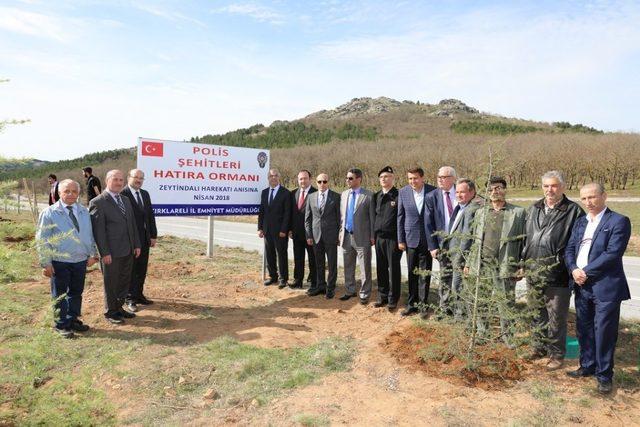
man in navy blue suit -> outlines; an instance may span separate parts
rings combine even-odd
[[[591,182],[580,189],[580,199],[589,213],[575,222],[565,254],[565,259],[575,293],[576,325],[580,349],[580,368],[566,373],[571,377],[576,378],[595,375],[598,381],[598,393],[609,394],[612,390],[614,355],[618,332],[621,301],[630,299],[630,292],[623,268],[622,258],[630,238],[631,226],[629,218],[614,212],[606,207],[607,196],[602,185]]]
[[[437,183],[438,188],[430,193],[425,199],[425,214],[427,245],[432,257],[439,261],[440,267],[438,278],[439,286],[439,301],[440,315],[453,315],[453,308],[451,304],[451,289],[452,275],[451,260],[449,254],[441,250],[443,242],[445,241],[443,233],[449,233],[450,227],[459,209],[457,205],[455,184],[457,177],[455,169],[449,166],[443,166],[438,170]]]
[[[424,170],[419,167],[407,170],[407,175],[409,184],[399,190],[398,199],[397,227],[398,233],[398,248],[402,251],[406,251],[408,271],[408,296],[406,309],[401,312],[404,317],[418,312],[417,303],[427,304],[430,278],[415,274],[413,270],[417,267],[422,270],[432,270],[432,257],[428,250],[427,243],[425,221],[425,197],[436,188],[424,182]]]

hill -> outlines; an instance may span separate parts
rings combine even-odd
[[[490,148],[495,163],[493,173],[505,175],[511,187],[523,188],[537,186],[539,177],[546,170],[559,169],[566,173],[570,189],[587,180],[601,181],[614,189],[625,189],[636,184],[640,162],[640,134],[606,133],[588,126],[561,121],[550,123],[506,117],[479,111],[459,100],[447,99],[434,104],[409,101],[398,101],[387,97],[371,98],[366,97],[353,99],[331,110],[321,110],[294,121],[275,121],[269,126],[260,124],[218,135],[194,136],[190,141],[210,144],[268,148],[272,150],[272,165],[281,169],[287,185],[293,185],[298,170],[305,167],[315,173],[322,171],[329,173],[336,188],[344,186],[342,176],[349,167],[358,166],[366,172],[365,185],[372,187],[377,184],[376,171],[388,164],[401,171],[415,164],[423,165],[432,182],[438,166],[445,164],[453,165],[461,175],[479,178],[486,176]],[[100,177],[113,166],[128,170],[135,166],[135,148],[89,154],[77,159],[53,162],[40,166],[16,167],[11,170],[2,168],[0,180],[24,177],[37,179],[39,187],[46,188],[46,174],[53,172],[60,176],[80,177],[79,168],[85,165],[92,165]]]

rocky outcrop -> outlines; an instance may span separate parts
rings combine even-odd
[[[468,106],[460,100],[454,99],[446,99],[440,101],[437,105],[433,106],[434,110],[429,113],[431,116],[444,117],[452,117],[458,114],[479,114],[479,111],[476,109]]]
[[[355,98],[348,102],[332,110],[322,110],[318,112],[310,114],[306,118],[334,119],[339,118],[350,118],[363,116],[380,114],[397,109],[403,104],[399,101],[385,97],[371,98],[367,96],[362,98]]]

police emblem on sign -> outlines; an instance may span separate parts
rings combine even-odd
[[[264,152],[260,152],[257,157],[258,165],[259,163],[260,168],[264,168],[268,159],[268,157],[266,153]]]

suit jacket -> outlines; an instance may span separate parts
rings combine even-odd
[[[127,197],[121,196],[121,199],[125,207],[126,215],[123,215],[117,203],[106,190],[91,201],[89,206],[94,238],[99,252],[102,257],[109,255],[113,257],[122,257],[132,254],[135,248],[141,248],[140,237],[137,229],[133,206]]]
[[[279,232],[288,233],[290,225],[291,209],[291,192],[281,184],[271,204],[269,204],[269,199],[271,187],[267,187],[262,191],[261,200],[258,217],[258,230],[262,230],[265,234],[269,234],[273,236],[277,236]]]
[[[626,249],[631,233],[631,224],[629,218],[607,209],[594,233],[588,257],[588,263],[583,269],[587,276],[587,280],[583,287],[592,289],[598,300],[608,302],[625,300],[630,299],[630,293],[623,267],[622,257]],[[578,268],[576,263],[579,249],[588,221],[587,217],[583,216],[575,221],[570,238],[565,251],[565,260],[569,273]],[[570,281],[571,285],[575,285],[572,275]]]
[[[472,233],[472,224],[475,212],[484,205],[484,198],[477,196],[469,202],[460,215],[455,218],[451,219],[452,223],[448,234],[442,243],[442,248],[448,251],[452,264],[456,268],[460,268],[464,266],[465,257],[468,253],[473,242]]]
[[[437,188],[425,197],[425,210],[426,236],[428,248],[430,250],[438,249],[442,247],[443,236],[436,232],[446,232],[445,220],[446,221],[444,212],[445,206],[445,202],[442,191],[443,190]],[[452,187],[451,191],[455,192],[455,187]]]
[[[59,182],[56,181],[54,188],[53,197],[51,192],[51,188],[49,189],[49,193],[48,197],[49,201],[49,205],[53,205],[54,204],[60,199],[59,194]]]
[[[306,240],[305,221],[306,206],[308,205],[309,196],[318,190],[312,186],[310,186],[307,191],[304,202],[301,208],[298,210],[298,202],[300,195],[300,188],[297,189],[291,192],[291,224],[290,229],[292,233],[292,238]]]
[[[321,191],[316,191],[308,196],[307,200],[305,215],[305,230],[307,239],[312,239],[317,244],[321,239],[328,244],[338,244],[340,225],[340,195],[332,190],[327,190],[327,198],[323,211],[318,206],[318,199]]]
[[[355,200],[353,223],[353,236],[358,247],[371,246],[371,241],[374,237],[374,233],[373,228],[375,219],[374,214],[371,210],[371,204],[373,193],[366,189],[360,187],[360,191]],[[340,245],[344,247],[344,237],[346,233],[345,227],[346,223],[346,213],[351,190],[349,189],[342,192],[340,205],[341,213]]]
[[[426,183],[422,190],[424,195],[425,201],[421,212],[418,211],[413,194],[413,190],[409,184],[399,190],[398,201],[398,243],[406,244],[410,248],[415,248],[419,247],[421,243],[426,245],[426,225],[424,212],[426,205],[426,196],[436,188]]]
[[[147,248],[150,246],[150,239],[157,239],[157,231],[156,222],[149,193],[145,189],[140,189],[140,194],[143,204],[143,208],[140,207],[131,188],[127,185],[120,195],[129,198],[132,204],[137,227],[142,247]]]
[[[498,262],[500,267],[499,274],[501,278],[513,278],[519,268],[519,264],[522,251],[524,245],[526,229],[526,212],[524,208],[506,203],[504,210],[504,214],[498,258]],[[467,264],[470,268],[472,274],[477,275],[481,257],[483,236],[485,227],[484,226],[483,216],[488,214],[487,209],[493,209],[490,205],[482,209],[476,209],[474,216],[472,230],[474,241],[479,243],[472,246]]]

